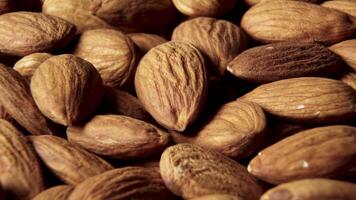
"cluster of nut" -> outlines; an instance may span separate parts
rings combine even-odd
[[[356,0],[331,0],[324,2],[317,0],[247,0],[243,2],[231,0],[0,0],[0,200],[167,200],[176,199],[199,200],[356,200]]]

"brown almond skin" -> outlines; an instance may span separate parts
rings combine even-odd
[[[339,181],[327,179],[305,179],[303,180],[295,181],[283,184],[282,184],[267,191],[261,198],[261,200],[279,200],[283,199],[294,200],[300,199],[307,200],[316,200],[314,199],[323,200],[329,200],[334,199],[351,200],[355,199],[356,193],[356,185],[348,182]]]
[[[201,16],[220,16],[225,14],[229,12],[234,6],[236,2],[236,0],[210,0],[206,1],[184,0],[173,0],[173,3],[178,10],[182,13],[188,16],[194,17]]]
[[[232,195],[220,194],[211,194],[213,195],[208,195],[195,198],[189,199],[190,200],[245,200],[243,199]]]
[[[99,74],[92,64],[76,56],[68,54],[62,54],[64,55],[54,56],[48,59],[40,65],[33,75],[31,81],[31,91],[37,105],[43,114],[53,121],[64,126],[75,124],[82,122],[91,115],[99,104],[101,99],[103,90],[102,81]]]
[[[26,200],[30,199],[43,190],[44,186],[40,166],[37,160],[36,156],[28,142],[27,138],[20,133],[17,129],[8,122],[0,118],[0,149],[1,159],[0,163],[1,167],[0,176],[0,184],[4,190],[11,194],[13,198],[22,200]]]
[[[14,69],[17,71],[24,77],[28,80],[30,81],[32,76],[34,72],[44,61],[53,56],[54,55],[52,55],[48,53],[33,53],[22,58],[16,62],[13,68]]]
[[[326,76],[330,76],[338,70],[342,69],[342,62],[340,58],[326,47],[317,43],[295,42],[284,42],[280,43],[276,43],[264,45],[249,49],[238,55],[234,60],[230,62],[227,68],[228,71],[237,77],[254,83],[266,83],[289,78],[312,76],[321,77]]]
[[[321,6],[329,8],[335,9],[348,14],[354,17],[356,17],[356,2],[351,0],[352,1],[346,0],[334,0],[330,1],[325,1],[325,2],[321,4]]]
[[[137,64],[137,58],[134,44],[128,36],[119,31],[108,29],[97,29],[93,30],[85,31],[81,36],[77,45],[74,51],[74,54],[92,63],[99,72],[103,80],[104,85],[120,88],[129,87],[129,86],[134,87],[132,82]]]
[[[76,185],[82,182],[89,177],[97,175],[114,168],[111,165],[99,157],[74,144],[70,143],[64,139],[55,136],[47,135],[45,136],[34,136],[30,138],[34,148],[37,154],[48,168],[58,177],[67,184],[72,185]]]
[[[352,118],[356,112],[356,93],[351,87],[340,81],[325,78],[307,77],[300,78],[294,78],[277,81],[259,86],[242,97],[241,99],[254,102],[258,104],[267,112],[281,119],[292,122],[299,122],[311,124],[316,123],[334,122]]]
[[[58,186],[52,187],[44,191],[43,191],[34,197],[32,200],[67,200],[72,191],[73,191],[74,187],[69,185],[60,185]]]
[[[200,17],[185,21],[176,27],[172,35],[172,40],[177,41],[182,41],[187,42],[192,44],[196,47],[202,52],[209,62],[210,71],[212,76],[218,76],[216,77],[211,77],[211,80],[223,75],[229,62],[235,58],[240,52],[246,48],[247,42],[245,35],[240,28],[236,25],[228,21],[222,20],[206,17]]]
[[[356,72],[349,72],[345,74],[339,79],[343,82],[350,86],[355,90],[356,90]]]
[[[332,45],[329,49],[341,57],[345,62],[349,66],[355,71],[356,71],[356,57],[354,56],[356,52],[356,39],[351,39],[353,40],[346,40],[336,44]]]
[[[263,150],[254,158],[250,162],[248,166],[249,172],[260,179],[273,184],[277,184],[305,178],[320,178],[337,177],[351,175],[355,173],[355,165],[354,158],[356,154],[356,128],[351,126],[338,125],[334,126],[329,126],[305,130],[289,137]]]
[[[0,64],[0,103],[4,110],[22,126],[28,131],[34,135],[51,134],[52,132],[48,126],[46,119],[37,107],[33,98],[32,98],[29,86],[26,80],[16,71],[4,65]]]
[[[328,45],[336,43],[352,37],[356,33],[355,18],[344,13],[336,10],[322,7],[318,5],[297,1],[268,1],[262,2],[251,8],[244,14],[241,23],[242,28],[254,39],[264,43],[280,42],[285,41],[296,41],[319,42]],[[330,24],[334,25],[330,29]]]
[[[165,132],[154,126],[146,122],[129,117],[118,115],[97,115],[82,127],[78,126],[69,127],[67,130],[67,136],[69,141],[75,143],[93,153],[107,157],[118,159],[135,159],[150,156],[163,150],[169,142],[169,135]]]
[[[12,118],[6,111],[4,107],[0,105],[0,119],[2,119],[6,120],[10,122],[12,122],[13,119]]]
[[[156,170],[140,167],[126,167],[124,168],[120,168],[108,171],[100,175],[89,178],[77,186],[75,188],[68,200],[80,200],[84,199],[89,200],[124,200],[128,199],[143,200],[160,200],[164,199],[167,200],[174,199],[171,193],[165,187],[160,175]]]
[[[145,108],[158,123],[170,130],[184,131],[198,116],[202,108],[206,98],[208,80],[204,59],[200,52],[191,44],[180,42],[167,42],[152,49],[141,59],[135,77],[135,87],[138,98],[142,103]]]
[[[246,4],[250,7],[252,7],[253,5],[257,5],[256,4],[261,2],[262,0],[248,0],[244,0],[245,5]],[[322,1],[320,0],[296,0],[294,1],[299,1],[313,3],[318,4]],[[264,1],[276,1],[274,0],[263,0]]]
[[[228,194],[236,196],[246,200],[254,200],[259,198],[262,194],[262,190],[256,179],[248,173],[245,167],[215,151],[208,150],[193,144],[177,144],[166,149],[161,156],[160,165],[160,169],[162,177],[167,187],[175,194],[185,199],[189,199],[212,194]]]
[[[68,44],[74,36],[76,30],[75,26],[66,21],[56,17],[40,13],[28,12],[13,12],[1,15],[0,16],[0,52],[10,55],[17,56],[24,56],[38,52],[46,52],[61,48]]]
[[[128,34],[128,35],[135,44],[140,50],[141,52],[146,53],[151,49],[157,46],[166,42],[168,41],[164,38],[160,36],[155,34],[141,33],[130,33],[132,34]]]

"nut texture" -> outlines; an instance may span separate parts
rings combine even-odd
[[[346,73],[346,74],[342,76],[340,80],[350,86],[355,90],[356,90],[356,72],[350,72]]]
[[[337,54],[355,71],[356,71],[356,57],[354,56],[356,52],[356,39],[351,39],[353,40],[346,40],[336,44],[330,47],[330,50]]]
[[[20,59],[20,60],[15,63],[14,68],[17,71],[24,77],[28,80],[30,81],[33,74],[36,69],[46,60],[51,57],[52,57],[52,55],[47,53],[34,53]]]
[[[335,9],[348,14],[354,17],[356,17],[356,2],[351,0],[352,1],[346,0],[335,0],[331,1],[325,1],[325,2],[321,4],[321,6],[329,8]]]
[[[231,10],[234,6],[236,2],[236,0],[207,0],[203,1],[189,0],[173,0],[173,3],[178,10],[184,14],[188,16],[194,16],[192,17],[201,16],[219,16],[225,14]]]
[[[168,41],[164,38],[160,36],[155,34],[139,33],[130,33],[132,34],[128,34],[128,35],[135,44],[140,50],[141,52],[146,53],[151,49],[155,47]]]
[[[48,189],[42,192],[35,196],[32,200],[67,200],[72,191],[73,191],[74,187],[69,185],[60,185]]]
[[[211,195],[207,195],[195,198],[189,199],[192,200],[243,200],[243,199],[232,195],[220,194],[213,194]]]

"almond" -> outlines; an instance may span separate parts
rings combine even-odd
[[[244,0],[244,3],[248,5],[250,7],[257,4],[258,3],[262,2],[262,0],[249,0]],[[315,3],[317,4],[321,2],[321,0],[294,0],[297,1],[302,1],[311,3]],[[276,1],[274,0],[263,0],[264,1]]]
[[[238,55],[227,67],[228,71],[237,77],[255,83],[265,83],[289,78],[309,76],[329,76],[342,68],[342,62],[340,58],[326,47],[316,43],[294,42],[284,42],[280,43],[275,43],[267,45],[264,45],[249,49]]]
[[[141,52],[146,53],[151,49],[155,47],[168,41],[164,38],[160,36],[155,34],[141,33],[130,33],[132,34],[128,34],[128,35],[135,44],[140,50]]]
[[[234,6],[236,2],[236,0],[210,0],[206,1],[184,0],[173,0],[173,2],[175,6],[179,11],[188,16],[196,17],[197,16],[218,16],[223,15],[230,11]]]
[[[356,72],[349,72],[345,74],[341,77],[341,79],[340,80],[350,86],[355,90],[356,90]]]
[[[321,6],[329,8],[335,9],[348,14],[354,17],[356,17],[356,2],[351,0],[352,1],[344,0],[334,0],[330,1],[325,1],[325,2],[321,4]]]
[[[191,44],[180,42],[168,42],[151,49],[141,60],[137,69],[135,80],[135,85],[137,96],[145,108],[158,123],[169,129],[180,131],[184,131],[198,116],[202,108],[205,101],[207,90],[207,76],[204,59],[200,52]]]
[[[73,186],[65,185],[60,185],[48,189],[40,193],[31,200],[67,200],[74,188]]]
[[[337,125],[339,126],[329,126],[305,130],[289,137],[263,150],[254,158],[250,162],[248,166],[249,172],[261,179],[270,183],[277,184],[305,178],[321,178],[346,176],[355,173],[355,165],[354,158],[356,154],[356,128],[354,127]]]
[[[243,200],[243,199],[232,195],[220,194],[211,194],[213,195],[208,195],[195,198],[189,200]]]
[[[230,194],[246,200],[254,200],[259,198],[262,193],[262,190],[255,178],[248,173],[245,167],[219,153],[205,149],[201,147],[191,144],[177,144],[166,149],[161,156],[160,165],[160,169],[162,177],[166,185],[173,193],[186,199],[189,199],[212,194]]]
[[[102,81],[99,74],[93,66],[88,62],[78,57],[68,54],[63,54],[65,55],[54,56],[48,59],[40,65],[33,75],[31,82],[31,92],[41,112],[53,121],[66,126],[81,122],[90,116],[100,102],[102,95]]]
[[[353,40],[347,40],[336,44],[330,47],[330,50],[339,55],[355,72],[356,70],[356,57],[354,56],[356,52],[356,39],[351,39]]]
[[[356,112],[356,98],[355,91],[349,86],[340,81],[325,78],[307,77],[301,78],[293,78],[274,82],[262,85],[243,96],[242,99],[254,102],[258,104],[266,111],[284,120],[295,122],[311,123],[334,122],[353,117]]]
[[[35,53],[31,54],[22,58],[15,63],[14,68],[17,71],[24,77],[28,80],[30,81],[31,78],[35,70],[46,60],[51,57],[52,57],[52,55],[47,53]]]

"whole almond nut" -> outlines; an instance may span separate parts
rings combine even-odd
[[[52,132],[48,126],[46,119],[39,110],[36,105],[31,95],[30,89],[28,84],[26,80],[17,72],[11,68],[0,64],[0,104],[8,114],[18,122],[22,126],[34,135],[47,134],[51,134]]]
[[[163,131],[148,123],[133,118],[120,115],[97,115],[82,127],[78,126],[69,127],[67,130],[67,136],[69,141],[75,143],[96,154],[112,158],[121,159],[129,159],[145,157],[152,155],[161,151],[166,147],[169,141],[169,135]]]
[[[80,184],[76,186],[74,190],[68,199],[69,200],[80,200],[84,199],[97,200],[109,199],[122,200],[130,199],[141,200],[160,200],[162,199],[167,200],[174,199],[172,195],[165,187],[160,175],[157,171],[150,169],[139,167],[126,167],[124,168],[120,168],[108,171],[102,174],[89,178]]]
[[[52,51],[64,47],[73,37],[75,33],[75,27],[68,22],[57,17],[52,16],[40,13],[28,12],[14,12],[0,15],[0,52],[10,55],[21,56],[25,56],[32,53]]]
[[[85,31],[81,36],[78,44],[75,49],[74,54],[92,63],[99,72],[105,85],[116,87],[124,87],[125,85],[132,84],[130,81],[132,81],[137,63],[137,58],[134,45],[130,38],[119,31],[108,29],[97,29],[95,30]]]
[[[356,90],[356,72],[349,72],[345,74],[341,77],[341,79],[340,80],[350,86],[355,90]]]
[[[43,190],[44,188],[40,166],[38,162],[35,154],[29,145],[27,138],[20,133],[17,129],[8,122],[0,118],[0,152],[1,158],[0,162],[1,166],[0,177],[0,184],[4,190],[8,191],[16,199],[25,200],[30,199]]]
[[[356,33],[356,19],[342,12],[332,9],[321,7],[321,6],[299,1],[277,1],[270,1],[262,2],[251,8],[244,14],[241,23],[242,28],[254,39],[266,43],[286,41],[306,41],[310,42],[314,41],[323,43],[328,45],[339,42],[351,37]],[[330,24],[334,25],[330,29]],[[308,16],[304,14],[308,12]]]
[[[227,70],[239,78],[256,83],[265,83],[289,78],[311,76],[329,76],[342,68],[342,62],[340,58],[326,47],[316,43],[294,42],[284,42],[282,43],[275,43],[256,47],[247,50],[240,54],[228,65]]]
[[[189,200],[245,200],[243,199],[232,195],[220,194],[211,194],[213,195],[208,195],[195,198]]]
[[[356,52],[356,39],[351,39],[353,40],[346,40],[336,44],[330,47],[330,50],[339,55],[355,72],[356,70],[356,57],[354,56]]]
[[[33,75],[31,81],[31,91],[37,105],[43,114],[53,121],[66,126],[81,122],[90,116],[100,102],[102,95],[102,81],[98,72],[90,63],[76,56],[68,54],[63,54],[65,55],[54,56],[48,59],[40,65]]]
[[[184,131],[198,116],[202,108],[205,101],[207,90],[207,74],[204,59],[200,52],[191,44],[180,42],[168,42],[151,49],[141,60],[137,69],[135,80],[135,87],[138,98],[146,109],[158,123],[169,129],[180,131]]]
[[[173,2],[175,6],[179,11],[188,16],[194,16],[192,17],[201,16],[218,16],[223,15],[230,11],[234,6],[236,2],[236,0],[208,0],[204,1],[186,0],[173,0]]]
[[[254,102],[260,105],[265,111],[282,119],[294,122],[312,123],[333,122],[353,117],[356,112],[356,93],[351,87],[340,81],[325,78],[307,77],[300,78],[293,78],[274,82],[262,85],[243,96],[241,99]]]
[[[132,34],[128,34],[128,35],[135,44],[140,50],[141,52],[146,53],[151,49],[155,47],[168,41],[164,38],[160,36],[155,34],[141,33],[130,33]]]
[[[78,184],[82,182],[89,177],[97,175],[114,168],[111,165],[99,157],[94,154],[90,153],[78,146],[70,143],[64,139],[55,136],[47,135],[45,136],[34,136],[30,138],[37,154],[48,168],[58,177],[65,183],[70,185],[74,185]]]
[[[74,187],[69,185],[60,185],[58,186],[52,187],[44,191],[43,191],[34,197],[32,200],[67,200],[72,191],[73,191]]]
[[[24,77],[28,80],[30,81],[33,74],[36,69],[46,60],[51,57],[52,57],[52,55],[48,53],[34,53],[20,59],[20,60],[15,63],[14,68],[17,71]]]
[[[330,1],[325,1],[325,2],[321,4],[321,6],[329,8],[335,9],[348,14],[354,17],[356,17],[356,1],[340,0],[334,0]]]
[[[166,149],[161,156],[160,165],[160,169],[162,177],[166,185],[173,193],[186,199],[196,198],[204,195],[217,194],[230,194],[246,200],[254,200],[259,198],[262,193],[262,190],[255,178],[248,173],[245,167],[219,153],[191,144],[177,144]]]
[[[270,183],[277,184],[305,178],[322,178],[346,176],[355,173],[355,162],[354,158],[356,154],[356,127],[337,125],[339,126],[329,126],[311,129],[300,132],[285,139],[263,150],[254,158],[249,162],[248,169],[250,173],[259,178]]]
[[[302,180],[286,183],[273,188],[266,192],[261,198],[261,200],[269,200],[292,199],[315,200],[315,199],[322,200],[338,199],[347,200],[353,200],[356,195],[356,185],[351,183],[340,181],[325,179],[305,179]]]

